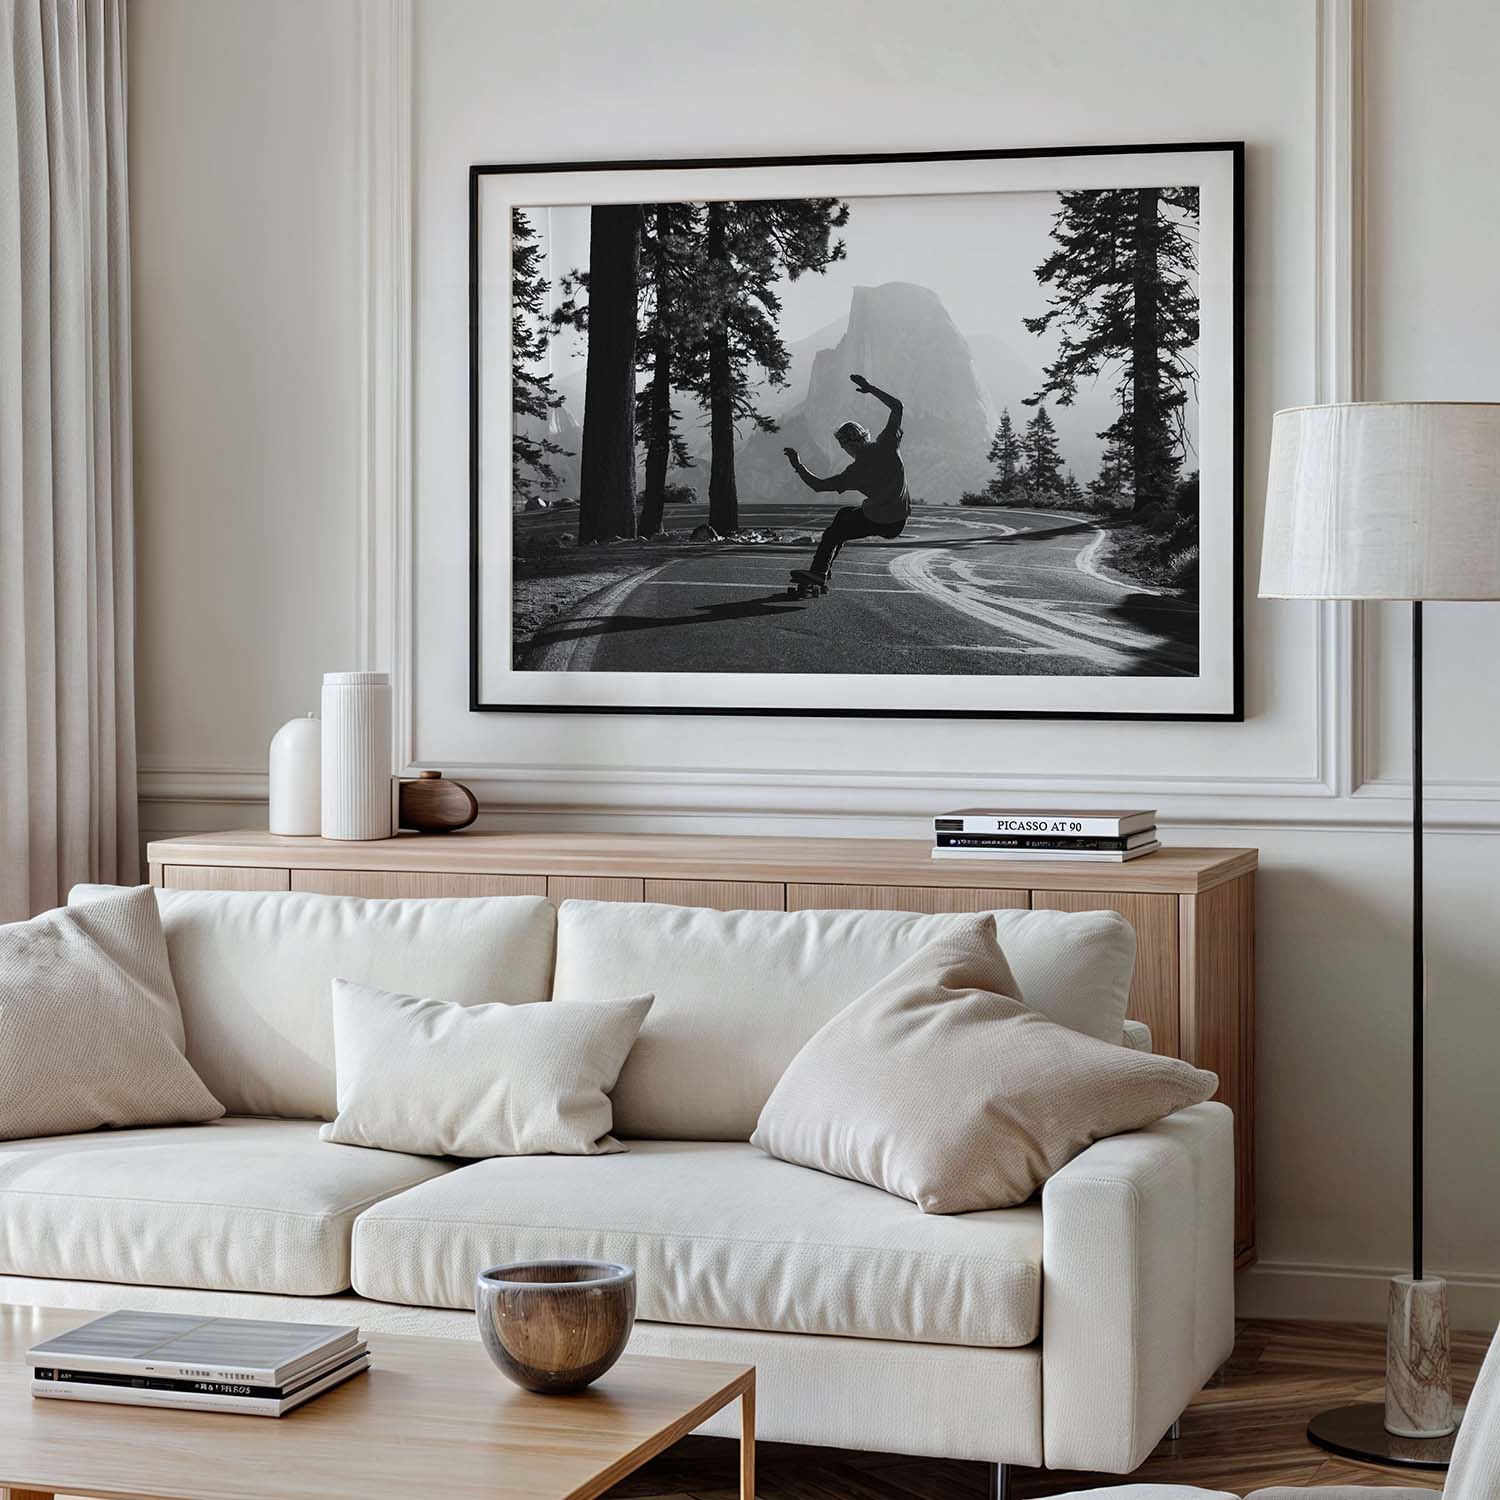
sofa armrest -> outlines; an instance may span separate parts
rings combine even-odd
[[[1233,1348],[1233,1119],[1223,1104],[1205,1103],[1177,1112],[1149,1128],[1097,1142],[1050,1179],[1043,1191],[1043,1421],[1045,1464],[1050,1468],[1127,1473],[1137,1467]]]

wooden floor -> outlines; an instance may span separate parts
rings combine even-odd
[[[1441,1474],[1377,1469],[1338,1459],[1307,1443],[1304,1430],[1309,1416],[1328,1406],[1380,1397],[1384,1355],[1384,1329],[1351,1325],[1250,1321],[1241,1324],[1233,1356],[1183,1416],[1179,1441],[1163,1443],[1129,1481],[1188,1484],[1242,1494],[1269,1485],[1359,1484],[1441,1488]],[[774,1500],[983,1500],[987,1478],[981,1465],[762,1442],[758,1451],[758,1496]],[[727,1440],[688,1438],[610,1492],[621,1500],[737,1500],[737,1445]],[[1014,1485],[1016,1500],[1030,1500],[1088,1486],[1124,1482],[1114,1477],[1017,1470]],[[1476,1333],[1454,1335],[1455,1383],[1460,1396],[1466,1395],[1489,1339]]]

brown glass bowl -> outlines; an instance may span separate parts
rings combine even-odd
[[[517,1263],[489,1268],[477,1276],[476,1310],[482,1342],[492,1361],[508,1378],[529,1391],[550,1394],[580,1391],[605,1373],[624,1351],[635,1318],[635,1273],[631,1268],[613,1263],[579,1260],[555,1260]]]

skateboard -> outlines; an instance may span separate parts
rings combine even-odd
[[[829,581],[804,570],[793,570],[791,574],[787,594],[789,598],[804,600],[827,594],[829,590]]]

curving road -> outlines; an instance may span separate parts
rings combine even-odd
[[[540,635],[527,666],[532,670],[693,672],[906,673],[965,675],[1195,675],[1198,667],[1196,603],[1107,576],[1098,563],[1104,536],[1094,523],[1042,511],[921,507],[897,541],[873,540],[846,546],[834,568],[833,589],[826,597],[801,602],[786,596],[788,572],[807,563],[811,548],[781,544],[707,544],[602,590]],[[742,524],[817,534],[832,514],[826,507],[742,509]]]

